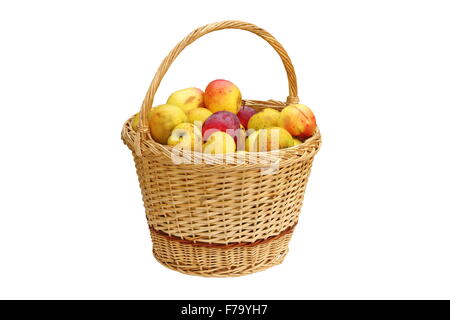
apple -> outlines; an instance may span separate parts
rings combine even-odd
[[[225,132],[229,134],[234,138],[236,138],[237,130],[240,129],[240,124],[239,120],[235,114],[227,111],[220,111],[213,114],[207,118],[202,127],[202,133],[204,142],[209,138],[210,135],[217,131]]]
[[[293,138],[293,146],[296,146],[302,144],[302,141],[296,138]]]
[[[248,152],[257,152],[258,150],[258,141],[259,131],[254,131],[246,138],[245,145],[245,150]]]
[[[166,104],[155,107],[153,111],[150,120],[150,132],[153,139],[157,142],[163,144],[167,144],[167,141],[173,130],[179,123],[187,122],[187,117],[185,113],[178,107],[170,104]]]
[[[239,117],[240,122],[244,127],[245,129],[249,128],[247,126],[249,120],[253,115],[257,113],[255,109],[252,108],[247,106],[243,106],[239,111],[237,114],[238,119]]]
[[[288,131],[282,128],[276,127],[270,127],[272,128],[261,129],[252,133],[246,140],[246,151],[253,152],[260,152],[271,151],[291,147],[294,145],[294,141],[292,137]]]
[[[136,131],[138,127],[139,122],[140,112],[138,112],[138,113],[134,115],[131,126],[132,126],[132,129]],[[148,118],[147,116],[148,122],[149,124],[150,122],[151,116],[154,110],[154,108],[151,108],[148,112]]]
[[[236,145],[233,137],[226,133],[221,131],[217,131],[212,133],[204,144],[203,147],[203,152],[210,154],[217,154],[232,153],[236,151]]]
[[[295,106],[299,109],[308,117],[311,122],[313,126],[316,126],[316,119],[314,114],[312,110],[307,106],[303,104],[296,104]]]
[[[266,108],[262,110],[262,111],[255,114],[249,119],[248,124],[248,129],[258,130],[266,128],[278,126],[279,116],[280,118],[280,112],[274,109],[270,108]]]
[[[211,111],[205,108],[199,107],[200,108],[195,108],[188,111],[187,113],[188,121],[196,125],[201,129],[202,126],[206,119],[212,115]]]
[[[167,105],[168,104],[176,105],[186,113],[190,110],[196,108],[204,106],[204,94],[202,90],[194,87],[183,89],[175,92],[170,95],[167,101]]]
[[[247,133],[246,131],[241,124],[239,129],[236,132],[235,138],[236,146],[238,151],[245,151],[245,143],[247,135]]]
[[[314,115],[312,111],[306,105],[296,104],[291,104],[284,108],[281,112],[280,118],[279,119],[278,126],[285,128],[293,136],[298,137],[303,140],[308,138],[312,136],[316,129],[316,120]]]
[[[183,123],[176,125],[168,139],[167,144],[170,146],[180,149],[185,149],[195,151],[201,151],[202,143],[202,137],[200,129],[195,126],[194,124],[190,123]]]
[[[136,113],[133,118],[131,125],[132,129],[136,131],[138,127],[139,121],[140,113]]]
[[[239,88],[231,82],[223,79],[218,79],[220,80],[215,80],[209,83],[205,90],[204,97],[204,101],[205,105],[211,112],[215,113],[221,111],[228,111],[237,114],[241,106],[242,102],[241,94]]]

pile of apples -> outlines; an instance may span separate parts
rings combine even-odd
[[[242,106],[241,92],[238,87],[229,81],[220,79],[209,83],[204,92],[197,88],[182,89],[171,94],[166,103],[152,108],[147,115],[151,136],[156,142],[178,148],[211,154],[220,154],[244,151],[251,152],[269,151],[287,148],[300,144],[306,139],[312,136],[316,129],[316,120],[314,114],[305,104],[292,104],[287,106],[280,111],[270,108],[266,108],[259,112],[248,106]],[[132,122],[133,129],[137,129],[140,114],[136,114]]]

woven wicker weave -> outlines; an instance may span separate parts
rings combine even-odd
[[[154,255],[163,264],[172,269],[191,274],[206,276],[237,276],[256,272],[281,263],[288,250],[288,244],[297,221],[313,159],[320,146],[321,139],[319,129],[313,136],[298,146],[276,151],[252,153],[242,152],[218,156],[186,151],[177,155],[187,163],[173,163],[173,148],[156,143],[149,134],[147,119],[141,116],[137,132],[131,128],[131,118],[124,124],[121,137],[133,153],[153,242]],[[185,47],[200,37],[210,32],[229,28],[250,31],[265,39],[280,55],[287,73],[289,85],[288,102],[244,100],[243,104],[259,109],[267,107],[281,109],[288,104],[298,102],[296,75],[291,62],[285,50],[268,32],[251,24],[238,21],[225,21],[204,26],[195,30],[179,43],[162,62],[145,97],[140,114],[145,115],[152,106],[154,96],[162,78],[173,61]],[[276,170],[270,168],[275,165]]]

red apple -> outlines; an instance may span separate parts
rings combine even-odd
[[[239,119],[234,113],[226,111],[220,111],[213,114],[205,120],[203,124],[202,129],[203,140],[206,141],[209,137],[209,136],[215,132],[220,131],[227,133],[233,137],[236,141],[236,136],[240,128],[240,124]]]
[[[240,123],[245,127],[243,128],[247,129],[247,125],[249,120],[256,112],[256,110],[250,107],[246,106],[245,106],[241,108],[237,114],[238,119],[239,117]]]

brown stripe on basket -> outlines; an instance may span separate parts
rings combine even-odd
[[[266,243],[271,241],[276,240],[288,234],[293,233],[295,227],[297,224],[296,222],[294,225],[286,229],[276,236],[272,236],[266,239],[261,239],[254,242],[249,242],[247,243],[243,242],[239,243],[221,244],[210,243],[200,242],[195,242],[191,240],[182,239],[178,237],[171,236],[161,231],[157,230],[150,226],[151,231],[171,241],[175,241],[183,244],[187,244],[196,247],[202,247],[224,249],[229,249],[239,247],[252,247]]]

